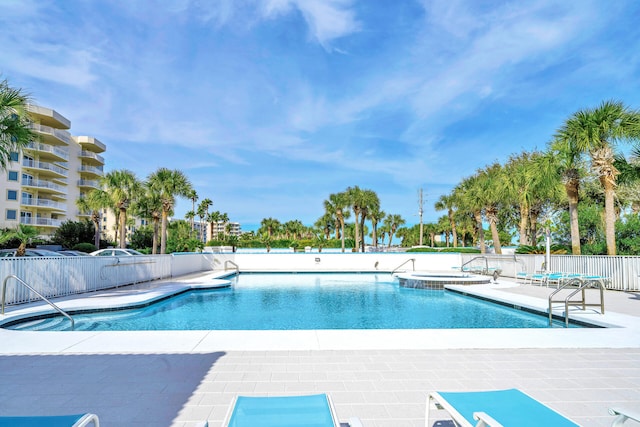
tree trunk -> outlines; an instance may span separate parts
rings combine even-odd
[[[482,224],[482,213],[479,211],[474,212],[474,216],[476,223],[476,227],[477,243],[479,244],[481,253],[484,254],[486,253],[486,248],[484,238],[484,232]]]
[[[120,208],[120,213],[119,220],[120,226],[119,247],[122,248],[126,248],[126,209],[124,208]]]
[[[158,237],[158,221],[157,217],[153,219],[153,228],[152,249],[152,253],[153,255],[157,254],[157,250],[158,242],[157,243]]]
[[[451,226],[451,230],[453,243],[453,247],[456,248],[458,243],[457,231],[455,219],[452,211],[449,211],[449,218]]]
[[[615,225],[616,218],[614,201],[615,193],[615,188],[613,183],[605,177],[601,177],[601,182],[603,186],[605,194],[605,233],[607,248],[607,254],[612,256],[616,254]]]
[[[579,229],[578,208],[579,196],[578,198],[579,185],[579,181],[575,179],[570,179],[565,184],[565,188],[569,203],[570,235],[571,233],[572,253],[574,255],[581,255],[581,247]]]
[[[341,217],[340,221],[341,227],[341,250],[344,254],[345,250],[345,246],[344,227],[344,218]]]
[[[528,215],[529,217],[529,208],[524,204],[520,204],[520,222],[519,226],[520,230],[520,245],[530,245],[530,240],[527,234],[527,230],[529,221]]]
[[[498,254],[502,254],[501,247],[498,230],[497,229],[496,221],[495,217],[490,217],[489,220],[490,227],[494,246],[495,253]]]
[[[163,209],[162,215],[161,232],[161,246],[160,251],[161,255],[166,253],[167,227],[168,213],[167,211]]]

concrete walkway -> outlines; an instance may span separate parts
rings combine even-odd
[[[434,390],[469,390],[519,388],[585,426],[610,426],[612,418],[606,413],[609,406],[640,408],[640,341],[638,337],[640,300],[635,293],[606,292],[607,322],[620,322],[622,327],[606,329],[583,329],[517,330],[509,336],[500,330],[417,331],[417,335],[396,331],[314,331],[310,338],[302,331],[250,332],[251,336],[227,331],[85,333],[0,331],[0,369],[4,383],[0,390],[0,415],[94,412],[100,416],[102,426],[193,426],[197,421],[208,420],[210,426],[220,426],[233,397],[238,394],[261,395],[301,394],[327,392],[333,396],[340,419],[359,416],[366,427],[424,425],[427,393]],[[517,285],[502,279],[497,286],[476,289],[519,304],[545,305],[549,289]],[[432,412],[431,420],[446,420],[446,413]],[[452,425],[442,421],[433,425]]]

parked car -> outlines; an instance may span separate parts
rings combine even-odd
[[[90,253],[90,255],[95,256],[130,256],[145,255],[133,249],[111,248],[109,249],[101,249]]]
[[[62,250],[57,252],[65,256],[90,256],[89,253],[84,252],[75,250]]]
[[[44,249],[26,249],[25,254],[26,257],[62,257],[65,256],[57,252]],[[4,249],[0,250],[0,257],[15,257],[18,249]]]

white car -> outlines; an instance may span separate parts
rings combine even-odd
[[[118,256],[116,257],[125,256],[130,256],[145,255],[133,249],[110,248],[108,249],[101,249],[90,253],[90,255],[95,256]]]

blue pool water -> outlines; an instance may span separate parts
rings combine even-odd
[[[507,307],[448,291],[400,288],[396,279],[388,274],[269,274],[242,274],[234,280],[232,288],[190,291],[143,308],[121,311],[73,315],[77,330],[287,330],[337,329],[510,328],[548,328],[548,321],[546,317]],[[14,325],[12,329],[68,330],[70,325],[67,319],[55,317]]]

